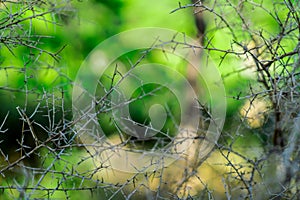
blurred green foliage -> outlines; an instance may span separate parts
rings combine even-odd
[[[22,31],[26,31],[28,36],[44,36],[42,37],[32,37],[33,41],[38,39],[39,43],[34,49],[16,44],[9,48],[1,43],[0,50],[0,104],[5,106],[0,107],[1,117],[7,113],[11,113],[8,124],[13,124],[19,117],[15,108],[19,106],[26,107],[29,111],[33,111],[40,100],[43,100],[43,95],[49,92],[60,98],[64,90],[64,99],[67,107],[71,107],[72,84],[82,63],[91,51],[100,43],[111,36],[126,30],[141,27],[160,27],[174,29],[196,38],[196,29],[192,9],[184,9],[171,14],[172,10],[178,7],[178,1],[168,0],[137,1],[133,0],[124,1],[120,0],[93,0],[91,1],[73,1],[58,7],[57,13],[50,13],[38,18],[22,22],[24,28],[10,34],[15,37]],[[237,101],[232,98],[247,93],[250,84],[255,83],[255,76],[251,73],[243,75],[239,73],[233,73],[244,67],[243,59],[238,60],[235,56],[212,50],[208,53],[219,69],[224,79],[228,103],[227,112],[228,116],[236,116],[243,101]],[[216,24],[221,22],[213,18],[213,14],[209,14],[205,17],[208,23],[207,30],[207,36],[210,40],[205,40],[205,45],[209,44],[212,48],[216,47],[220,49],[231,49],[234,45],[233,40],[244,41],[245,45],[251,42],[253,38],[246,32],[242,24],[234,26],[237,29],[231,30],[227,26],[217,31],[215,30]],[[267,37],[274,35],[280,31],[275,17],[282,18],[286,15],[287,10],[281,10],[281,6],[275,4],[274,9],[270,14],[249,5],[249,7],[243,7],[249,21],[249,25],[253,31],[260,31]],[[167,99],[168,106],[178,122],[180,114],[178,104],[171,93],[163,89],[156,94],[134,102],[130,104],[132,119],[142,124],[149,124],[149,116],[147,112],[152,105]],[[109,112],[99,116],[101,126],[108,135],[116,131]],[[68,166],[55,162],[55,168],[58,172],[64,168],[72,168],[73,164],[78,162],[81,152],[72,151],[72,158],[67,156],[61,159],[70,159]],[[0,18],[6,17],[8,10],[13,13],[20,13],[23,5],[6,3],[7,9],[0,4]],[[186,63],[170,55],[171,63],[176,64],[176,68],[182,75],[186,73]],[[242,23],[238,19],[236,10],[225,10],[224,15],[234,24]],[[72,187],[90,183],[82,183],[80,178],[76,180],[63,177],[65,180],[62,187]],[[132,98],[136,98],[144,92],[149,92],[156,88],[152,85],[147,85],[133,92]],[[175,129],[175,122],[169,118],[161,132],[171,134]],[[54,188],[57,184],[49,173],[48,177],[44,177],[42,183],[44,187]],[[133,51],[119,59],[124,63],[128,60],[135,60],[139,57]],[[296,41],[287,40],[282,43],[286,50],[294,48]],[[152,62],[161,62],[161,57],[154,53],[145,58]],[[44,52],[60,52],[58,60]],[[49,167],[55,158],[48,157],[44,165]],[[28,11],[19,16],[25,18],[31,16],[32,12]],[[111,79],[106,80],[103,76],[102,82],[108,87]],[[264,6],[272,5],[273,0],[264,1]],[[188,0],[180,1],[182,5],[190,3]],[[58,199],[61,194],[51,196]],[[61,179],[63,175],[58,175],[56,179]],[[166,79],[172,79],[166,73]],[[98,95],[104,94],[100,89]],[[214,9],[221,10],[222,6]],[[106,73],[113,73],[112,69]]]

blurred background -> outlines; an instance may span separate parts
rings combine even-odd
[[[84,197],[92,199],[291,199],[299,195],[299,137],[300,132],[299,43],[299,2],[290,0],[284,1],[265,0],[255,1],[231,0],[192,2],[185,0],[176,1],[168,0],[160,1],[106,0],[77,1],[59,0],[54,2],[42,1],[17,1],[0,1],[0,193],[0,199],[78,199]],[[199,120],[199,138],[207,129],[207,123],[210,119],[210,112],[222,99],[226,100],[226,119],[218,143],[206,159],[198,160],[191,156],[177,162],[167,168],[137,173],[125,173],[109,169],[101,163],[95,163],[93,151],[78,138],[72,117],[72,90],[79,68],[95,47],[107,39],[123,31],[144,27],[158,27],[171,29],[199,41],[196,51],[199,56],[198,68],[215,66],[221,75],[225,89],[225,95],[213,100],[201,77],[193,77],[189,71],[189,63],[171,53],[152,51],[147,54],[141,63],[159,63],[171,66],[188,80],[197,92],[201,107],[201,116]],[[121,132],[113,119],[112,106],[103,101],[97,106],[98,114],[97,119],[105,134],[114,145],[127,141],[125,145],[128,149],[146,150],[165,147],[176,136],[180,120],[180,106],[175,95],[166,88],[153,84],[148,84],[134,91],[131,97],[133,101],[129,103],[131,119],[143,125],[150,125],[149,107],[159,103],[169,109],[165,124],[155,139],[138,141],[134,138]],[[96,92],[98,100],[106,94],[132,67],[141,57],[141,51],[137,50],[125,54],[112,63],[101,78]],[[189,149],[191,155],[197,154],[197,144]],[[163,76],[165,80],[174,81],[170,73]],[[199,19],[203,20],[203,30],[199,30]],[[114,48],[123,48],[127,41]],[[113,53],[114,49],[108,49],[109,54]],[[117,65],[119,72],[114,75]],[[105,58],[106,51],[100,55]]]

